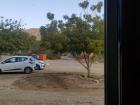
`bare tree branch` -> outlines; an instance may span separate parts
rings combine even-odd
[[[85,68],[88,69],[87,66],[84,65],[80,60],[80,59],[76,53],[74,54],[73,54],[75,59]]]

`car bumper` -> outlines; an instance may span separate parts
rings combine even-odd
[[[45,69],[45,65],[41,65],[40,68],[40,70],[44,70]]]
[[[34,68],[36,70],[44,70],[45,69],[45,65],[43,64],[38,66],[40,66],[39,69],[36,65]]]

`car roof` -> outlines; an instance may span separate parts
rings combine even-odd
[[[23,57],[30,58],[32,56],[11,56],[8,58],[17,57]]]

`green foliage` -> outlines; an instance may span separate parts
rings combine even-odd
[[[94,23],[90,23],[90,24],[86,22],[79,17],[72,17],[72,15],[66,23],[67,30],[66,31],[68,32],[66,32],[68,40],[68,49],[71,53],[72,52],[79,54],[82,52],[86,52],[89,53],[93,52],[99,55],[103,54],[103,48],[104,40],[103,42],[104,36],[103,36],[104,34],[103,29],[104,31],[103,24],[103,20],[96,17],[94,18],[92,22]]]
[[[98,13],[99,12],[100,14],[101,10],[101,9],[103,5],[103,3],[101,1],[99,2],[95,5],[93,5],[89,8],[94,12],[96,9]]]
[[[48,59],[54,60],[58,59],[62,58],[61,57],[60,53],[57,53],[57,54],[52,50],[46,50],[46,52]]]
[[[82,9],[86,9],[89,5],[89,4],[88,0],[86,0],[80,3],[79,4],[79,5]]]
[[[30,36],[26,33],[23,31],[22,26],[20,21],[9,19],[4,19],[2,16],[0,19],[0,51],[3,52],[8,52],[14,54],[19,53],[23,51],[29,52],[34,50],[34,49],[36,45],[36,38],[32,36]]]
[[[47,13],[47,17],[49,20],[53,20],[54,18],[54,14],[49,12]]]
[[[66,38],[65,34],[63,34],[64,29],[64,25],[62,20],[58,21],[54,20],[51,20],[50,24],[48,24],[45,26],[41,26],[40,30],[42,39],[41,42],[41,47],[44,53],[46,50],[50,50],[54,51],[52,52],[56,54],[58,53],[62,53],[64,52],[66,48],[65,48],[67,41],[66,43],[67,37]]]

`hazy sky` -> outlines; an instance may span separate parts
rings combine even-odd
[[[79,14],[83,11],[82,10],[78,5],[79,1],[80,2],[84,0],[0,0],[0,16],[4,16],[4,18],[8,18],[19,20],[21,19],[23,24],[28,24],[24,27],[29,28],[38,28],[42,25],[44,25],[48,23],[48,20],[46,18],[46,14],[47,12],[51,12],[55,14],[55,19],[62,19],[62,16],[65,14],[71,15],[73,13]],[[88,0],[91,1],[102,1],[100,0]]]

